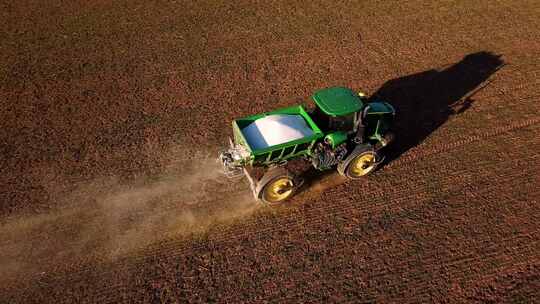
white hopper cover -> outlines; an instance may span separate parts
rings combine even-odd
[[[303,117],[300,115],[274,114],[256,120],[242,130],[245,138],[252,149],[261,149],[288,142],[298,139],[310,136],[314,134],[313,130],[309,127]]]

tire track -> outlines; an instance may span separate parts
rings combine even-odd
[[[386,166],[385,169],[404,169],[421,160],[478,141],[484,140],[520,129],[538,124],[540,118],[535,118],[514,123],[455,141],[449,144],[439,145],[427,150],[421,146]],[[350,211],[365,208],[373,212],[380,211],[389,205],[382,200],[376,201],[375,198],[388,194],[384,191],[365,191],[362,196],[372,200],[368,205],[357,205],[345,198],[337,199],[334,205],[317,207],[303,215],[302,226],[307,229],[323,222],[320,216],[326,214],[343,215]],[[184,237],[180,240],[166,239],[144,249],[139,253],[113,263],[115,265],[123,265],[132,270],[149,257],[155,258],[164,257],[176,257],[184,255],[187,250],[197,249],[198,247],[186,244]],[[244,231],[256,231],[260,234],[267,234],[284,229],[291,229],[300,223],[294,218],[300,213],[285,215],[279,228],[273,227],[262,231],[256,222],[244,225]],[[417,192],[425,187],[425,184],[410,181],[394,194],[401,198],[391,202],[400,204],[401,209],[405,208],[402,204],[413,197],[401,194],[407,192]],[[89,265],[81,268],[79,264],[73,264],[68,269],[74,273],[68,276],[73,278],[80,277],[85,273],[95,271],[95,267],[89,263],[93,261],[107,261],[98,257],[93,257],[82,263]],[[221,237],[212,238],[212,242],[230,242],[245,237],[235,233],[232,227],[220,230]],[[331,187],[344,184],[343,182],[327,184],[315,193],[306,196],[305,199],[310,200]],[[528,171],[518,171],[522,173],[510,174],[513,180],[527,175]],[[229,194],[224,195],[225,199],[234,200],[236,196],[240,197],[244,194]],[[215,198],[201,202],[202,205],[216,203]],[[536,160],[538,156],[532,155],[528,157],[519,161]],[[58,231],[69,231],[69,228],[61,226]],[[480,168],[476,167],[462,172],[473,172]],[[454,177],[448,177],[440,182],[446,183]],[[488,166],[483,168],[496,169],[496,164],[492,167]],[[494,190],[497,186],[489,189]],[[109,274],[114,274],[112,270]],[[415,184],[412,188],[411,183]]]
[[[345,197],[344,202],[340,201],[336,201],[331,207],[326,206],[319,208],[315,207],[313,210],[319,210],[312,216],[304,214],[302,216],[304,225],[307,222],[316,222],[315,219],[323,214],[329,214],[332,212],[336,213],[339,209],[342,213],[346,213],[349,210],[353,210],[363,207],[356,205],[350,205],[348,210],[343,203],[347,203],[349,200]],[[421,189],[424,188],[425,184],[419,183],[413,181],[413,188],[411,185],[395,191],[397,197],[401,197],[402,202],[413,196],[402,195],[403,192],[416,192]],[[270,228],[266,230],[261,230],[255,222],[253,225],[244,225],[244,231],[256,231],[261,234],[265,234],[275,232],[275,228]],[[237,238],[234,233],[230,234],[226,231],[233,231],[233,228],[220,231],[225,234],[221,237],[212,240],[218,242]],[[518,171],[505,175],[513,178],[511,179],[519,179],[520,177],[527,176],[531,172],[523,171]],[[282,223],[279,225],[279,229],[288,229],[298,224],[297,220],[291,220],[286,223]],[[515,167],[521,167],[520,163],[538,159],[538,157],[533,155],[528,158],[518,160]],[[374,205],[373,201],[368,205],[364,205],[365,208],[373,210],[378,207],[383,209],[387,204],[379,205],[381,206]],[[484,168],[490,168],[487,171],[486,176],[493,173],[493,169],[496,169],[500,167],[497,163]],[[450,176],[442,179],[441,183],[447,183],[455,177]],[[469,172],[473,172],[479,168],[475,166],[475,168],[462,171],[458,173]],[[184,247],[177,243],[170,248],[175,248]],[[365,198],[373,199],[374,196],[369,197],[369,193],[366,193]],[[499,133],[499,131],[490,133]],[[188,246],[187,248],[194,249]],[[399,205],[403,208],[402,204]]]
[[[493,261],[492,257],[498,256],[495,254],[500,246],[496,245],[492,245],[492,247],[487,247],[485,250],[487,251],[481,257],[477,257],[476,259],[471,256],[468,258],[462,258],[450,265],[459,265],[464,264],[477,265],[471,262],[488,263]],[[527,247],[520,246],[512,247],[516,252],[533,252],[530,250],[523,250]],[[373,264],[366,264],[365,266],[370,269],[377,269],[378,262],[374,260]],[[392,274],[387,273],[379,274],[379,281],[381,281],[385,278],[391,277]],[[456,277],[461,278],[466,277],[458,275],[466,272],[452,272]],[[517,240],[523,239],[524,235],[519,235],[511,239]],[[105,293],[104,297],[108,297],[114,295],[114,290],[109,293]],[[341,252],[339,249],[347,248],[345,246],[334,248],[337,253]],[[442,271],[440,267],[439,268],[435,267],[432,271]],[[501,241],[506,244],[510,239],[502,239]],[[433,255],[433,262],[440,257],[434,256]],[[336,263],[336,268],[344,264]],[[524,257],[522,254],[521,260],[526,259],[528,255]],[[407,267],[404,267],[402,271],[407,272]],[[225,273],[235,273],[231,269],[230,272]],[[513,264],[516,262],[514,261],[509,262]],[[503,263],[501,267],[502,267],[506,264]],[[427,259],[426,263],[430,261]],[[404,263],[403,266],[407,266]],[[388,249],[392,249],[392,247]]]
[[[462,139],[446,145],[435,147],[430,150],[416,150],[414,154],[409,154],[395,162],[389,164],[384,168],[392,168],[396,167],[403,168],[407,165],[412,165],[423,158],[431,156],[445,152],[473,142],[492,137],[511,131],[536,124],[540,121],[540,119],[532,119],[498,128],[492,131]],[[372,198],[377,195],[380,195],[386,192],[373,193],[365,192],[364,191],[363,196]],[[201,202],[202,205],[207,205],[215,203],[214,199]],[[237,195],[227,195],[227,199],[235,200],[233,198],[242,196],[242,194]],[[305,197],[308,199],[318,195],[319,193]],[[322,192],[331,187],[326,187],[323,189],[317,192]],[[418,189],[424,185],[416,183]],[[452,176],[447,178],[453,178]]]
[[[160,256],[172,258],[184,255],[186,249],[192,250],[203,249],[205,246],[181,246],[183,242],[168,243],[167,246],[157,246],[155,250],[141,252],[141,255],[132,256],[121,263],[124,265],[136,265],[144,262],[150,256],[154,259],[159,259]],[[244,237],[244,235],[224,235],[223,237],[212,239],[212,242],[234,243],[238,239]],[[340,215],[344,215],[348,214],[348,210],[361,208],[363,206],[353,206],[349,209],[345,208],[337,208],[337,210],[332,210],[324,209],[326,214]],[[274,226],[272,229],[262,230],[255,225],[251,226],[245,226],[245,230],[254,231],[261,235],[265,235],[277,231]],[[507,178],[501,181],[504,184],[512,185],[511,181],[518,181],[520,176],[527,174],[527,172],[521,174],[517,173],[513,175],[506,175]],[[304,224],[304,228],[310,228],[317,227],[318,222],[310,220],[312,218],[308,217]],[[298,223],[295,221],[280,224],[279,230],[286,230],[291,228]],[[476,189],[477,193],[490,192],[494,190],[500,189],[500,183],[497,184],[483,190]],[[461,189],[460,184],[448,190],[449,191],[453,190],[459,192]],[[377,205],[369,204],[364,206],[372,209],[377,207]],[[340,199],[335,206],[344,207]],[[396,191],[396,196],[400,196],[403,190]],[[412,193],[416,191],[415,189],[409,189]],[[381,204],[382,208],[389,203]],[[400,205],[401,209],[408,207]],[[317,219],[318,213],[313,215]],[[92,271],[90,267],[85,270]],[[108,274],[114,274],[113,270]],[[251,240],[256,240],[260,238],[254,238]],[[344,202],[349,202],[346,198]],[[420,202],[417,204],[422,204],[425,202]],[[131,266],[127,268],[133,269]],[[424,201],[429,203],[429,200]]]
[[[398,166],[406,166],[412,162],[420,160],[422,158],[442,153],[471,143],[489,138],[500,135],[504,133],[538,124],[540,122],[540,118],[532,118],[524,121],[520,121],[486,132],[470,136],[451,143],[450,144],[442,145],[426,150],[417,151],[413,154],[409,154],[399,158],[399,159],[388,164],[384,167],[391,168]]]
[[[518,129],[530,126],[540,122],[540,118],[533,118],[525,121],[521,121],[492,130],[491,131],[475,135],[459,140],[449,144],[434,147],[428,150],[414,149],[413,152],[401,157],[397,160],[386,165],[385,168],[389,168],[409,166],[423,158],[448,151],[477,141],[485,139]],[[224,199],[233,200],[244,195],[244,193],[236,195],[224,195]],[[316,191],[317,193],[321,193],[330,187],[342,184],[342,182],[332,183],[328,186]],[[199,202],[200,205],[208,205],[213,203],[214,199]],[[60,229],[55,231],[61,233],[70,230],[67,228],[64,230]],[[42,235],[36,235],[34,239],[38,239],[42,237]]]
[[[341,200],[331,208],[315,208],[311,216],[304,215],[304,227],[309,227],[313,224],[317,223],[316,219],[323,214],[345,214],[349,210],[360,208],[366,208],[373,211],[382,209],[389,204],[377,204],[373,199],[369,205],[349,205],[348,209],[345,204],[349,200],[345,199],[345,202]],[[177,242],[168,242],[165,248],[163,242],[158,243],[157,246],[152,246],[154,250],[143,250],[140,256],[132,256],[124,263],[135,263],[142,262],[148,256],[178,256],[183,254],[184,250],[193,249],[193,246],[187,245],[181,240]],[[480,135],[456,142],[435,150],[438,153],[475,141],[485,138],[498,135],[508,131],[533,124],[539,120],[532,120],[508,126]],[[406,201],[414,196],[401,195],[406,191],[416,192],[424,187],[425,184],[415,182],[415,187],[406,187],[397,191],[395,196],[402,198],[395,201],[400,204],[401,208],[405,207],[398,201]],[[225,229],[221,237],[213,239],[214,242],[221,242],[226,240],[237,239],[243,237],[243,235],[229,235],[226,231],[231,229]],[[245,225],[246,231],[253,231],[257,230],[260,233],[265,234],[275,232],[274,228],[262,230],[255,223],[252,225]],[[296,220],[293,219],[280,225],[280,229],[289,229],[299,224]],[[372,199],[385,193],[386,192],[376,192],[372,193],[368,192],[363,195]],[[75,265],[71,270],[78,270],[84,272],[93,270],[92,265],[85,269],[81,269]],[[517,179],[523,175],[518,174],[510,175],[513,179]],[[422,153],[420,156],[425,157],[436,153]],[[442,183],[446,183],[450,180],[454,177],[447,177]],[[411,159],[415,161],[421,158],[417,156]],[[177,254],[170,254],[173,250]],[[494,168],[498,167],[494,164]],[[529,158],[534,158],[534,155]]]

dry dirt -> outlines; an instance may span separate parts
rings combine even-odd
[[[534,303],[540,297],[540,117],[539,71],[540,67],[540,4],[536,1],[406,2],[313,1],[308,4],[292,1],[92,1],[12,2],[0,6],[0,303],[235,302],[503,302]],[[387,163],[369,178],[350,182],[333,173],[306,172],[307,186],[286,206],[271,209],[254,203],[245,180],[232,181],[220,176],[214,158],[218,149],[225,146],[232,118],[308,101],[314,90],[335,85],[350,86],[391,102],[397,108],[396,141],[387,151]]]

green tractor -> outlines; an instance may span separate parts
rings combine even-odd
[[[302,158],[310,162],[314,168],[322,171],[336,168],[341,175],[351,179],[357,179],[374,171],[384,158],[380,149],[390,144],[394,136],[390,129],[396,112],[389,103],[382,101],[369,102],[365,95],[343,87],[332,87],[316,91],[312,97],[316,107],[309,112],[301,105],[290,107],[237,119],[232,122],[233,139],[229,139],[230,148],[219,153],[219,160],[223,165],[225,175],[229,177],[246,176],[256,199],[269,204],[275,204],[287,201],[299,188],[303,182],[302,178],[286,169],[285,164],[291,160]],[[258,177],[252,173],[254,168],[262,168],[264,173]]]

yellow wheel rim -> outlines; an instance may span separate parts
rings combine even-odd
[[[287,177],[281,177],[276,179],[268,184],[264,189],[263,196],[264,200],[268,202],[276,202],[283,201],[291,195],[293,191],[293,183],[291,179]]]
[[[351,176],[356,177],[362,176],[367,174],[374,169],[376,162],[375,155],[371,153],[369,153],[361,155],[354,159],[350,165],[351,166],[350,173]]]

